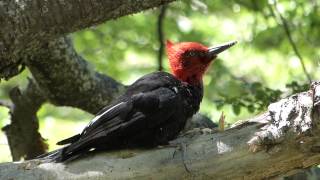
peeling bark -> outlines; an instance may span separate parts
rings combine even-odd
[[[255,118],[237,124],[223,132],[207,129],[189,131],[170,143],[176,146],[157,148],[146,150],[127,150],[99,153],[85,157],[76,161],[67,163],[51,163],[46,160],[35,160],[18,163],[7,163],[0,165],[0,179],[7,179],[112,179],[209,179],[260,179],[277,178],[311,166],[320,162],[320,131],[318,126],[320,118],[320,83],[315,83],[310,91],[291,96],[269,106],[268,111]]]

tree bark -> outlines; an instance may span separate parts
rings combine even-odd
[[[47,151],[47,145],[38,131],[39,126],[38,121],[36,114],[41,106],[45,101],[45,99],[39,88],[33,80],[29,80],[27,88],[21,91],[18,87],[13,88],[10,92],[10,98],[13,104],[9,107],[11,116],[11,124],[8,125],[2,128],[6,135],[12,156],[13,161],[18,161],[22,157],[25,159],[30,159]]]
[[[0,165],[0,179],[97,179],[181,179],[257,179],[276,178],[311,166],[320,162],[320,131],[319,127],[320,113],[320,83],[314,83],[309,91],[297,94],[270,105],[267,112],[249,120],[237,124],[221,133],[210,129],[197,129],[188,132],[170,143],[174,146],[142,150],[124,150],[111,152],[97,153],[69,163],[52,163],[45,160],[35,160],[18,163],[7,163]]]
[[[14,1],[10,0],[0,0],[0,79],[4,78],[7,79],[16,75],[19,73],[24,60],[24,54],[27,52],[34,52],[38,47],[39,43],[61,37],[69,33],[99,24],[108,20],[115,19],[129,14],[133,14],[144,10],[160,6],[175,0],[116,0],[106,0],[102,1],[98,0],[73,0],[69,1],[65,0],[39,0],[35,1],[25,0]]]
[[[30,71],[40,88],[45,97],[53,104],[61,106],[70,106],[79,108],[93,114],[97,113],[100,109],[106,105],[120,93],[124,90],[124,86],[120,83],[105,75],[95,72],[91,66],[79,55],[75,51],[71,42],[70,39],[65,37],[42,43],[38,51],[29,55],[25,62]]]

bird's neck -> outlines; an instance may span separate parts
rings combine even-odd
[[[202,87],[203,82],[202,78],[203,76],[202,74],[188,73],[183,73],[175,72],[174,75],[176,78],[183,82],[193,86],[197,86]]]

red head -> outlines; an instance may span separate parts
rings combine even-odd
[[[167,52],[172,73],[175,77],[184,82],[194,85],[198,85],[202,83],[202,77],[212,61],[216,58],[219,53],[227,49],[235,44],[237,42],[233,42],[218,46],[217,47],[209,48],[199,43],[193,42],[184,42],[175,44],[168,40],[166,45],[167,47]]]

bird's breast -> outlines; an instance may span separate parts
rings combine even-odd
[[[197,87],[189,85],[183,85],[179,88],[177,88],[177,92],[179,93],[182,100],[182,105],[184,113],[188,118],[192,116],[194,114],[199,110],[201,101],[202,101],[203,93],[202,87]]]

